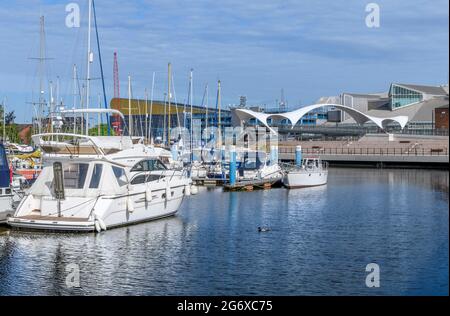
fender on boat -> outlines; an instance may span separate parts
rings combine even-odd
[[[133,213],[135,209],[134,210],[134,205],[133,201],[131,197],[128,197],[127,200],[127,210],[129,213]]]
[[[197,195],[199,192],[198,187],[194,185],[192,185],[191,188],[191,194],[193,195]]]
[[[95,225],[94,223],[96,232],[100,233],[101,232],[101,228],[98,220],[95,220]]]
[[[191,194],[191,187],[190,185],[186,185],[185,188],[185,196],[190,196]]]
[[[171,189],[169,185],[168,183],[165,191],[166,199],[167,201],[171,200]]]
[[[151,202],[152,200],[152,192],[151,188],[147,188],[145,193],[145,197],[147,202]]]

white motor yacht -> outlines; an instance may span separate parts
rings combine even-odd
[[[33,140],[43,153],[43,171],[18,206],[14,215],[8,219],[8,225],[18,228],[59,231],[98,231],[174,215],[179,209],[184,197],[191,192],[191,181],[187,176],[186,171],[169,170],[159,158],[161,152],[125,136],[105,136],[93,137],[82,135],[58,133],[34,135]],[[119,112],[114,114],[123,115]]]

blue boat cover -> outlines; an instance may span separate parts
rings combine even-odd
[[[3,144],[0,144],[0,188],[5,188],[10,187],[10,170],[5,148]]]

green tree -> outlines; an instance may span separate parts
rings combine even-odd
[[[101,124],[100,127],[100,135],[98,135],[98,125],[90,129],[89,130],[89,136],[107,136],[108,134],[108,128],[107,124]],[[115,136],[114,130],[111,127],[111,136]]]

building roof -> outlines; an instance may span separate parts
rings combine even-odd
[[[435,95],[441,95],[443,96],[448,94],[446,90],[441,86],[430,86],[420,85],[410,84],[394,83],[395,85],[404,87],[405,88],[415,90],[426,94]]]
[[[355,97],[358,98],[376,99],[382,98],[384,94],[380,93],[381,94],[365,94],[351,93],[347,93],[345,92],[341,94],[344,95]]]
[[[402,129],[408,124],[408,117],[395,114],[393,117],[393,112],[389,112],[391,116],[385,117],[380,117],[370,116],[350,107],[338,104],[313,104],[315,105],[306,106],[291,112],[272,114],[257,112],[245,109],[236,109],[236,113],[240,120],[256,119],[262,123],[273,132],[275,131],[270,126],[268,120],[270,118],[285,119],[289,120],[292,126],[293,127],[307,114],[317,109],[325,107],[333,107],[348,113],[358,124],[362,125],[367,122],[370,121],[374,123],[383,130],[386,126],[386,125],[392,122],[396,122],[400,125]]]
[[[168,115],[169,111],[168,107],[167,102],[161,101],[155,101],[151,102],[149,99],[146,103],[146,100],[132,99],[131,102],[131,111],[132,115],[144,115],[151,112],[154,115]],[[121,112],[126,116],[130,115],[129,114],[129,100],[124,98],[113,98],[110,102],[110,107]],[[190,106],[185,104],[172,102],[170,109],[171,115],[176,115],[185,108],[190,111]],[[193,114],[205,114],[206,110],[204,107],[193,105]],[[211,114],[216,112],[216,108],[209,107],[207,111]],[[225,114],[230,112],[230,110],[226,108],[222,108],[221,112]]]
[[[449,101],[448,97],[437,97],[429,100],[424,101],[401,108],[399,108],[393,111],[380,109],[369,110],[366,114],[372,116],[381,117],[385,117],[387,118],[391,116],[395,113],[395,115],[406,116],[409,118],[409,121],[416,122],[423,122],[432,121],[432,113],[435,108],[447,106],[448,108]]]

